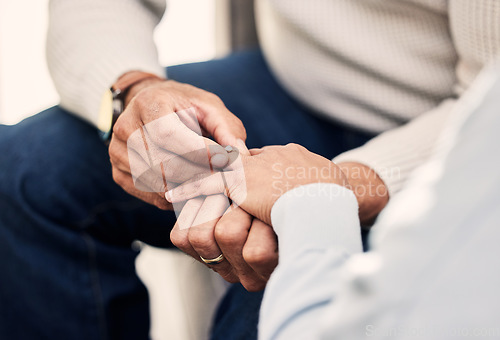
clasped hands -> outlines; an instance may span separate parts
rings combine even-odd
[[[149,80],[132,90],[129,103],[115,125],[109,151],[114,180],[127,192],[162,209],[175,209],[178,216],[177,222],[171,232],[171,240],[174,245],[197,260],[217,258],[220,254],[224,254],[224,261],[209,266],[229,282],[240,282],[249,292],[263,289],[278,262],[278,241],[271,227],[270,212],[275,201],[287,191],[301,185],[316,182],[327,182],[346,185],[347,181],[341,170],[329,160],[310,152],[298,145],[274,146],[251,150],[247,150],[244,143],[246,135],[242,122],[229,111],[218,97],[200,89],[173,81]],[[204,136],[213,136],[214,141]],[[308,175],[302,175],[305,169]]]

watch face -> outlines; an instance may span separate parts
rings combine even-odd
[[[112,90],[108,90],[102,95],[100,110],[98,118],[98,123],[97,128],[103,133],[108,134],[111,130],[113,115],[113,95],[111,91]]]

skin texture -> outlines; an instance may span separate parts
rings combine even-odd
[[[196,178],[169,191],[166,196],[170,202],[181,202],[202,195],[210,195],[219,194],[224,191],[227,184],[229,197],[246,211],[271,226],[271,211],[276,200],[288,191],[301,186],[313,183],[331,183],[343,186],[350,186],[347,178],[339,167],[329,160],[313,153],[298,144],[289,144],[285,146],[270,146],[259,149],[250,150],[250,155],[241,154],[244,171],[235,170],[224,173],[225,181],[222,180],[222,176],[218,173],[208,177]]]
[[[163,210],[173,210],[172,204],[165,199],[165,188],[159,189],[167,179],[169,186],[182,183],[191,178],[198,178],[204,170],[197,163],[196,152],[185,141],[202,140],[203,144],[210,146],[210,154],[224,154],[219,145],[237,145],[244,162],[248,199],[240,207],[232,206],[229,210],[224,195],[224,186],[220,184],[205,198],[196,198],[201,193],[198,188],[178,201],[187,201],[178,219],[199,225],[183,230],[177,222],[171,232],[171,239],[174,245],[200,262],[200,256],[210,260],[224,253],[225,260],[219,264],[208,266],[230,282],[239,282],[250,291],[262,290],[278,262],[278,243],[270,224],[270,212],[273,204],[280,195],[294,187],[318,181],[340,184],[352,188],[357,197],[360,207],[360,218],[363,225],[369,226],[388,201],[388,195],[380,196],[367,195],[364,189],[385,186],[378,176],[369,168],[357,163],[347,163],[336,166],[329,160],[311,153],[301,146],[269,147],[249,152],[244,145],[246,133],[241,121],[228,110],[217,96],[189,85],[167,80],[149,78],[133,86],[128,92],[125,100],[126,108],[115,124],[109,150],[114,180],[128,193]],[[178,112],[193,107],[204,136],[212,136],[215,141],[194,134],[186,127],[189,123],[172,120],[165,130],[157,132],[151,140],[157,147],[159,157],[169,157],[172,166],[152,169],[148,176],[134,183],[129,162],[140,162],[141,155],[136,155],[136,159],[129,159],[127,143],[135,131],[149,123],[174,112]],[[330,170],[331,178],[315,178],[299,179],[290,172],[290,178],[277,182],[269,171],[277,159],[285,166],[295,167],[324,168]],[[238,182],[234,180],[230,197],[237,201]],[[199,224],[195,220],[216,214],[203,223]],[[189,188],[187,184],[178,188]],[[183,169],[176,172],[171,169]],[[270,178],[267,182],[262,178]],[[169,143],[164,142],[169,137]]]
[[[389,200],[389,196],[387,188],[385,184],[379,176],[372,169],[365,165],[357,163],[340,163],[339,166],[349,180],[349,189],[353,190],[358,201],[359,209],[359,216],[362,227],[368,229],[373,225],[376,218],[387,204]]]
[[[151,122],[174,112],[195,108],[197,119],[204,135],[212,136],[219,145],[235,145],[237,140],[246,140],[246,132],[240,120],[229,111],[218,97],[213,94],[191,86],[173,81],[150,78],[137,84],[130,89],[125,100],[126,108],[115,124],[109,150],[114,180],[128,193],[163,210],[173,210],[172,205],[165,200],[164,191],[150,192],[139,189],[132,177],[127,143],[131,135],[140,128]],[[237,208],[226,211],[225,201],[215,195],[202,200],[198,199],[188,202],[180,214],[183,218],[195,221],[198,215],[203,216],[218,210],[222,215],[195,227],[183,230],[176,224],[171,233],[172,243],[200,262],[200,255],[207,259],[215,258],[223,252],[225,259],[222,263],[208,266],[230,282],[241,282],[244,287],[251,291],[262,290],[278,261],[276,236],[270,227],[255,219],[243,210]],[[158,150],[184,156],[176,158],[176,161],[192,154],[185,142],[203,138],[192,134],[192,131],[179,125],[178,128],[167,126],[170,130],[158,134],[157,139],[151,138],[152,142],[159,145]],[[180,183],[187,179],[180,176],[187,174],[182,170],[179,174],[172,173],[167,182]],[[196,159],[188,159],[189,165],[168,168],[194,169]],[[145,186],[155,188],[158,180],[146,180]],[[217,146],[211,139],[204,138],[202,143],[206,145]],[[161,178],[162,174],[152,171],[151,176]],[[168,145],[161,144],[168,137]],[[176,134],[174,139],[172,133]]]

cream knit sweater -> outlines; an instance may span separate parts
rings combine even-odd
[[[353,161],[365,164],[376,170],[393,194],[399,190],[411,171],[430,156],[437,138],[449,115],[456,109],[457,98],[465,93],[481,69],[500,55],[500,0],[257,0],[257,21],[262,47],[274,73],[289,92],[319,114],[353,127],[376,133],[384,132],[362,147],[340,155],[334,161]],[[50,7],[51,14],[47,45],[48,64],[63,107],[91,122],[96,123],[101,94],[124,72],[138,69],[163,75],[164,69],[159,65],[153,38],[153,30],[163,15],[165,7],[164,0],[51,0]]]

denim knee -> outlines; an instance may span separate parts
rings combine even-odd
[[[97,189],[102,183],[105,173],[112,171],[105,166],[109,164],[105,145],[100,141],[94,128],[59,108],[54,107],[13,126],[0,126],[0,191],[4,199],[22,205],[27,209],[53,219],[76,220],[84,217],[78,215],[84,213],[78,211],[79,199],[88,195],[89,189]]]

